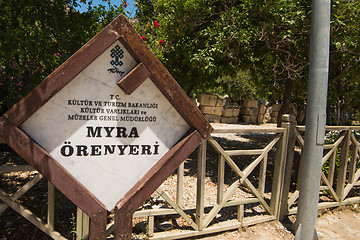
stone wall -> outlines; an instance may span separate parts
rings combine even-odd
[[[224,107],[226,102],[225,98],[221,98],[219,95],[215,94],[198,94],[197,99],[200,105],[199,106],[200,110],[208,121],[212,123],[220,123],[221,121],[221,117],[224,111]]]
[[[269,108],[271,118],[270,122],[273,123],[277,123],[277,119],[279,111],[281,107],[281,104],[273,104],[270,108],[270,110]]]
[[[212,123],[235,123],[242,122],[250,124],[277,123],[277,118],[282,104],[275,104],[268,106],[266,101],[262,100],[248,99],[242,101],[240,105],[236,103],[229,102],[227,99],[216,94],[198,94],[197,99],[201,111],[207,120]],[[293,114],[297,115],[297,109],[293,104],[292,106]],[[300,117],[304,118],[303,113]]]
[[[297,121],[298,123],[302,123],[304,121],[305,115],[305,106],[301,106],[299,107],[292,103],[291,102],[290,109],[290,113],[296,116]],[[271,118],[270,122],[273,123],[277,123],[277,118],[282,104],[273,104],[270,108],[269,106],[269,111]]]
[[[258,124],[262,124],[268,122],[269,118],[268,115],[269,115],[267,110],[268,110],[265,102],[263,101],[259,101],[259,111],[257,121]]]
[[[238,104],[237,103],[233,103],[227,102],[226,103],[224,107],[224,111],[221,118],[221,123],[238,123],[238,117],[240,112],[240,108]]]
[[[247,99],[242,101],[241,109],[240,113],[242,121],[248,124],[262,124],[268,122],[269,122],[269,115],[267,106],[265,101],[260,101],[252,99]]]
[[[198,94],[197,99],[199,106],[200,110],[208,121],[212,123],[238,123],[238,117],[240,112],[240,108],[238,104],[229,102],[225,98],[220,96],[216,94]]]
[[[241,114],[243,122],[247,123],[248,124],[257,124],[258,117],[259,111],[259,102],[256,100],[251,99],[247,99],[242,102],[242,104],[240,114]]]

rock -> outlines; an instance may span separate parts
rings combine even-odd
[[[226,103],[226,105],[224,107],[224,111],[222,115],[224,117],[236,117],[238,116],[240,112],[240,108],[238,104],[236,103]]]
[[[253,116],[247,115],[242,115],[243,121],[248,124],[256,124],[257,122],[257,115],[251,115]]]
[[[138,223],[137,223],[134,228],[135,232],[139,233],[143,232],[141,233],[146,233],[147,231],[147,221],[142,221]]]
[[[219,95],[215,94],[198,94],[197,99],[198,97],[198,101],[200,104],[201,105],[209,106],[222,107],[224,106],[226,101],[225,99],[220,97]]]
[[[163,222],[159,224],[158,224],[157,228],[162,231],[166,231],[172,229],[173,227],[172,223],[171,223],[167,221]]]
[[[218,115],[204,114],[204,116],[207,120],[208,122],[213,123],[220,123],[221,119],[221,117],[222,116]]]
[[[264,122],[264,116],[266,115],[260,114],[257,116],[257,123],[259,124],[263,124]]]
[[[269,113],[267,111],[264,115],[264,121],[262,122],[266,123],[271,122],[271,117]]]
[[[237,117],[239,115],[240,111],[239,107],[238,109],[230,108],[225,108],[223,113],[222,116],[225,117]]]
[[[221,116],[223,114],[224,110],[224,108],[223,107],[211,106],[200,105],[200,109],[203,114],[217,115]]]
[[[238,117],[236,116],[234,117],[221,117],[221,123],[225,123],[232,124],[238,123]]]
[[[248,99],[244,100],[242,105],[243,107],[252,108],[258,108],[258,104],[260,103],[256,100],[251,99]]]
[[[240,113],[243,115],[251,115],[249,116],[257,115],[259,111],[259,109],[258,108],[254,108],[242,107]]]
[[[265,114],[266,112],[266,106],[264,105],[260,105],[258,109],[259,109],[259,114]]]

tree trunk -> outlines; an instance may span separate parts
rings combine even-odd
[[[342,82],[341,81],[339,77],[336,81],[337,81],[337,85],[338,99],[336,106],[336,125],[340,125],[342,124],[341,115],[342,117],[343,105],[345,104],[345,100],[344,98]]]
[[[285,88],[283,96],[283,102],[279,111],[277,119],[277,126],[280,127],[281,127],[282,117],[283,114],[289,114],[293,113],[291,106],[291,99],[293,87],[292,82],[292,80],[288,78],[285,82]]]

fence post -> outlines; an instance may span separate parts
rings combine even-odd
[[[90,230],[90,220],[88,216],[79,208],[77,208],[76,229],[76,235],[77,235],[76,239],[79,240],[88,239]]]
[[[220,154],[218,154],[218,174],[217,185],[218,183],[217,192],[217,204],[219,204],[223,201],[224,189],[225,168],[225,158]]]
[[[177,170],[177,189],[176,194],[177,192],[176,200],[176,204],[181,208],[183,208],[183,197],[184,179],[184,163],[185,162],[181,163]]]
[[[204,200],[205,184],[206,162],[207,140],[204,140],[200,145],[198,148],[198,154],[197,175],[197,186],[196,207],[196,223],[198,226],[199,231],[203,230],[204,226]]]
[[[54,185],[49,182],[48,183],[48,208],[47,223],[50,229],[53,230],[54,230],[54,220],[55,202],[55,189]]]
[[[359,146],[357,144],[353,143],[352,144],[352,149],[351,160],[349,164],[349,181],[351,184],[355,183],[356,180],[357,182],[356,176],[355,178],[356,169],[358,154]],[[353,134],[352,131],[348,132],[352,135]]]
[[[285,156],[285,161],[284,165],[285,165],[283,182],[282,189],[280,193],[279,218],[280,219],[284,219],[288,214],[288,197],[290,188],[292,171],[294,154],[294,150],[296,138],[295,127],[296,129],[296,116],[287,114],[282,116],[282,127],[287,128],[286,144],[287,144]]]
[[[348,130],[346,136],[343,141],[341,148],[341,153],[339,167],[337,183],[336,189],[336,193],[339,198],[340,202],[342,202],[344,198],[344,191],[345,183],[346,179],[347,165],[349,154],[350,138],[351,134],[351,130]]]
[[[280,205],[282,194],[281,194],[283,187],[284,173],[285,163],[285,159],[287,152],[288,134],[288,130],[286,129],[277,145],[276,159],[275,159],[273,172],[273,180],[271,194],[271,198],[270,207],[273,211],[273,215],[278,219],[279,219]]]

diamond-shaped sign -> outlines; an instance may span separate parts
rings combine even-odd
[[[117,236],[128,237],[132,228],[128,221],[139,206],[177,167],[200,143],[211,132],[212,128],[187,96],[122,15],[105,28],[55,71],[27,96],[0,118],[0,136],[27,161],[31,164],[91,218],[90,238],[105,239],[106,211],[115,208],[120,222]]]

